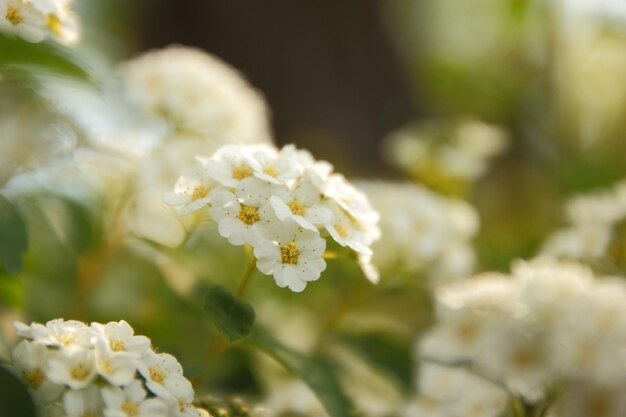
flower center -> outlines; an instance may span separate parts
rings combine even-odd
[[[127,400],[122,404],[121,409],[128,417],[133,417],[138,415],[139,413],[139,408],[136,403]]]
[[[113,371],[113,368],[110,361],[102,360],[100,361],[98,361],[99,366],[104,373],[108,375],[111,375]]]
[[[251,176],[252,174],[252,170],[250,167],[243,165],[235,167],[232,170],[232,174],[233,178],[237,180],[241,180]]]
[[[164,383],[165,377],[161,369],[157,368],[150,368],[149,371],[150,379],[151,379],[157,383],[162,384]]]
[[[306,209],[304,205],[300,201],[296,200],[293,200],[288,203],[288,206],[293,214],[296,215],[303,216],[305,213]]]
[[[206,197],[208,194],[209,190],[206,186],[202,185],[201,185],[194,187],[191,197],[193,201]]]
[[[242,205],[238,215],[238,219],[245,224],[250,226],[259,221],[260,217],[259,215],[258,208],[249,206]]]
[[[52,34],[59,36],[61,33],[61,23],[58,17],[54,14],[51,13],[46,15],[46,23],[48,28]]]
[[[89,370],[86,368],[81,364],[71,369],[70,374],[71,378],[75,380],[81,381],[86,379],[87,378],[89,374]]]
[[[75,339],[74,335],[70,334],[65,334],[57,338],[59,342],[60,343],[66,347],[71,345],[75,343],[76,339]]]
[[[24,373],[24,380],[27,386],[33,389],[37,389],[42,383],[44,378],[44,374],[38,369],[34,369]]]
[[[275,178],[277,177],[279,173],[278,173],[277,169],[271,166],[264,168],[263,172],[268,175]]]
[[[109,343],[110,349],[115,352],[125,351],[125,345],[123,341],[119,339],[113,339],[109,341]]]
[[[23,22],[23,18],[16,7],[9,7],[6,12],[5,17],[7,21],[14,25],[17,25]]]
[[[345,238],[348,236],[347,228],[345,224],[340,223],[336,223],[334,227],[340,237]]]
[[[300,256],[300,252],[296,249],[296,245],[294,241],[291,241],[288,245],[281,247],[281,260],[283,264],[288,264],[292,265],[297,264]]]

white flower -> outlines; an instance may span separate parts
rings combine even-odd
[[[342,175],[336,174],[329,178],[327,187],[324,193],[325,196],[333,200],[352,217],[364,227],[366,234],[370,236],[372,241],[377,240],[380,236],[380,231],[377,226],[379,215],[372,207],[366,195],[351,184]]]
[[[30,42],[40,42],[49,34],[64,43],[69,44],[76,42],[79,36],[77,19],[70,9],[70,2],[66,0],[0,0],[0,28],[16,33]]]
[[[269,234],[271,240],[265,240],[259,243],[254,249],[254,253],[257,259],[257,268],[265,274],[274,276],[277,285],[282,288],[288,287],[295,292],[302,292],[309,281],[317,280],[326,267],[326,263],[322,257],[326,247],[326,241],[320,237],[318,232],[314,232],[300,227],[297,223],[290,221],[275,224]]]
[[[63,398],[63,402],[66,414],[67,417],[95,417],[102,416],[102,411],[103,405],[101,393],[97,386],[93,385],[81,390],[70,390],[65,393]]]
[[[149,350],[138,364],[138,370],[146,381],[146,386],[151,392],[160,397],[167,399],[183,399],[186,403],[192,400],[194,393],[190,382],[183,376],[183,369],[179,362],[171,355],[164,353],[157,354]]]
[[[174,191],[166,194],[163,200],[168,204],[174,206],[182,206],[179,214],[184,215],[192,213],[210,204],[209,193],[213,187],[213,183],[202,169],[180,177],[174,187]]]
[[[276,184],[285,184],[289,181],[294,179],[301,175],[301,166],[293,159],[289,153],[282,150],[279,154],[276,149],[267,145],[255,145],[250,148],[249,156],[250,165],[253,169],[253,174],[259,179]]]
[[[91,328],[95,330],[97,337],[103,338],[107,343],[109,349],[113,352],[126,352],[137,355],[142,355],[150,349],[150,341],[147,337],[140,335],[134,335],[134,330],[126,321],[122,320],[118,322],[111,322],[106,324],[92,323]]]
[[[37,323],[33,323],[29,326],[22,323],[16,322],[17,335],[21,337],[30,339],[48,346],[67,347],[85,347],[90,345],[90,339],[93,334],[90,328],[81,322],[72,320],[66,321],[62,319],[56,319],[48,322],[44,325]]]
[[[145,113],[166,120],[175,130],[191,132],[211,139],[212,144],[271,142],[271,137],[266,106],[262,97],[241,76],[238,72],[217,58],[199,49],[177,46],[171,46],[164,49],[149,52],[122,65],[120,70],[129,99]]]
[[[372,255],[372,250],[369,246],[372,242],[371,236],[368,236],[358,223],[339,207],[333,204],[328,204],[328,208],[331,212],[331,216],[325,227],[333,239],[343,247],[349,247],[360,254],[368,256]]]
[[[42,402],[47,403],[51,402],[58,398],[63,391],[64,387],[54,383],[47,378],[46,372],[50,355],[46,346],[39,343],[22,340],[14,349],[12,355],[13,363],[21,373],[24,381],[28,387],[36,392],[37,396]]]
[[[167,417],[167,406],[165,402],[158,398],[146,398],[147,394],[140,381],[134,381],[123,388],[115,387],[104,387],[102,390],[102,396],[105,404],[104,417]]]
[[[94,351],[85,349],[75,349],[73,350],[64,350],[52,353],[48,365],[48,375],[49,379],[58,384],[67,385],[74,390],[78,390],[86,387],[93,381],[97,374]]]
[[[268,232],[268,227],[274,218],[269,202],[272,192],[272,187],[267,183],[255,178],[249,178],[240,182],[234,194],[228,191],[218,190],[213,191],[209,197],[212,205],[210,212],[213,218],[218,224],[218,230],[220,235],[228,239],[232,245],[242,245],[247,243],[253,246],[265,238]]]
[[[98,373],[111,384],[117,386],[123,386],[128,384],[135,378],[136,369],[135,360],[136,356],[126,352],[118,352],[112,351],[104,338],[97,338],[94,340],[95,350],[95,360]]]
[[[317,231],[317,225],[322,225],[328,223],[331,218],[331,211],[326,207],[320,204],[321,196],[318,190],[311,181],[304,180],[298,182],[296,186],[290,191],[287,197],[271,196],[270,201],[271,205],[277,217],[282,221],[289,219],[293,220],[302,227],[313,231]]]

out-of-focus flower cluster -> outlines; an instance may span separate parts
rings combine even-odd
[[[79,25],[77,17],[71,10],[71,0],[0,0],[0,31],[15,33],[30,42],[40,42],[50,36],[65,44],[71,44],[77,42],[79,38]]]
[[[566,212],[570,225],[552,234],[542,249],[542,253],[546,255],[578,260],[586,261],[601,269],[607,269],[623,267],[626,263],[626,182],[621,182],[607,190],[603,190],[573,198],[567,205]]]
[[[383,273],[397,273],[402,271],[410,273],[423,272],[436,284],[465,277],[472,273],[475,263],[475,255],[470,241],[476,234],[479,224],[478,216],[474,208],[464,201],[440,195],[423,187],[407,183],[373,182],[360,181],[357,186],[364,191],[381,217],[380,224],[382,235],[380,240],[373,245],[374,263]]]
[[[16,322],[17,333],[22,339],[14,349],[12,354],[14,364],[26,384],[35,394],[39,407],[46,416],[57,416],[77,417],[102,415],[106,417],[149,416],[172,416],[183,417],[200,416],[201,412],[192,405],[194,391],[190,383],[183,375],[182,367],[172,355],[153,351],[148,337],[135,335],[130,325],[124,321],[101,324],[92,322],[89,326],[81,322],[56,319],[44,324],[34,323],[29,326]]]
[[[505,392],[527,404],[548,407],[554,416],[621,415],[624,406],[623,389],[626,373],[623,357],[626,334],[626,285],[622,279],[610,277],[596,277],[586,266],[540,258],[530,262],[520,262],[514,265],[510,276],[489,273],[440,289],[437,293],[437,325],[419,341],[419,356],[423,361],[438,364],[421,375],[420,385],[422,394],[417,404],[423,412],[425,402],[433,405],[429,415],[440,415],[442,409],[455,410],[452,415],[467,415],[469,405],[481,400],[483,409],[491,411],[479,415],[497,416],[506,403]],[[459,381],[467,376],[467,370],[489,386],[484,392],[458,396],[453,395],[456,383],[441,383],[440,378]]]
[[[279,150],[267,145],[226,145],[209,158],[201,158],[195,172],[180,177],[173,192],[166,196],[166,203],[181,207],[180,214],[188,214],[208,206],[211,217],[218,225],[219,233],[234,245],[249,245],[253,247],[258,269],[265,274],[273,275],[277,285],[298,292],[304,290],[308,282],[317,280],[326,266],[324,259],[327,237],[354,252],[369,279],[376,282],[378,276],[370,261],[372,254],[371,245],[379,236],[378,213],[372,209],[366,197],[341,175],[334,173],[331,165],[324,161],[317,161],[306,151],[288,145]]]
[[[453,194],[463,193],[472,182],[486,173],[489,161],[506,150],[508,143],[508,138],[500,128],[477,121],[468,121],[453,123],[443,120],[427,120],[410,124],[391,134],[386,141],[386,154],[391,163],[413,178],[436,189]]]

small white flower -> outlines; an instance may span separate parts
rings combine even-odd
[[[303,180],[298,183],[293,190],[290,191],[287,197],[271,196],[270,202],[278,219],[282,221],[289,219],[293,220],[302,227],[313,231],[317,231],[317,225],[322,225],[328,223],[331,218],[331,213],[330,209],[320,204],[321,196],[317,188],[309,180]]]
[[[21,373],[25,384],[36,393],[38,398],[45,403],[51,402],[58,398],[64,390],[64,386],[53,383],[46,375],[47,363],[50,355],[46,346],[39,343],[22,340],[14,349],[12,355],[13,363]]]
[[[377,227],[377,223],[379,219],[379,215],[372,207],[366,195],[351,184],[342,175],[336,174],[330,177],[327,188],[325,191],[325,196],[333,200],[352,217],[370,231],[373,240],[379,239],[380,232]]]
[[[105,404],[104,417],[167,417],[167,406],[165,402],[158,398],[146,398],[147,394],[140,381],[134,381],[123,388],[115,387],[104,387],[102,390],[102,396]]]
[[[134,335],[134,330],[126,321],[122,320],[118,322],[112,322],[105,324],[95,323],[91,323],[91,328],[95,330],[96,337],[103,338],[107,343],[109,349],[113,352],[126,352],[140,356],[147,352],[150,348],[150,341],[147,337],[140,335]]]
[[[325,227],[333,239],[343,247],[349,247],[360,254],[371,257],[372,253],[370,246],[373,240],[373,236],[368,236],[357,222],[340,208],[333,204],[327,204],[332,214],[328,222]]]
[[[293,160],[290,156],[283,151],[278,153],[275,148],[267,145],[255,145],[250,147],[250,151],[247,155],[250,160],[250,165],[254,170],[253,175],[260,179],[276,184],[286,184],[287,182],[296,178],[301,174],[301,169],[297,162]]]
[[[228,239],[231,244],[236,245],[250,244],[254,246],[267,235],[267,228],[274,218],[269,202],[273,189],[271,185],[256,178],[247,178],[239,183],[234,194],[228,191],[216,190],[210,194],[212,206],[210,210],[213,219],[217,222],[220,235]]]
[[[76,16],[70,10],[68,0],[1,0],[0,5],[0,27],[11,32],[15,32],[29,42],[41,42],[49,33],[63,43],[71,44],[78,40],[78,25]]]
[[[91,329],[81,322],[72,320],[66,321],[62,319],[56,319],[47,322],[45,326],[38,323],[32,323],[30,327],[22,323],[16,322],[15,325],[18,336],[30,339],[48,346],[52,346],[69,348],[76,347],[86,347],[90,346],[90,340],[93,335]]]
[[[95,356],[93,350],[79,349],[69,350],[65,349],[58,352],[51,353],[51,355],[48,366],[48,377],[54,382],[58,384],[67,385],[71,388],[77,390],[87,387],[93,381],[97,374],[95,362]]]
[[[102,398],[100,390],[97,386],[93,385],[81,390],[70,390],[65,393],[63,399],[63,403],[67,417],[99,417],[103,416],[102,412],[103,406]]]
[[[167,399],[184,399],[186,403],[193,399],[194,392],[190,382],[183,376],[183,370],[181,365],[173,356],[166,353],[157,354],[149,350],[138,363],[138,369],[140,373],[146,380],[146,386],[151,392],[160,397]]]
[[[104,338],[97,338],[94,340],[95,348],[95,360],[98,373],[111,384],[117,386],[121,386],[129,384],[134,378],[136,373],[136,369],[135,360],[136,356],[126,352],[116,352],[112,351]]]
[[[282,288],[288,287],[295,292],[302,292],[309,281],[317,280],[326,267],[323,256],[326,246],[325,240],[320,237],[318,232],[314,232],[300,227],[297,223],[290,221],[276,224],[269,233],[270,239],[260,242],[254,249],[254,253],[257,259],[257,268],[266,275],[273,275],[278,286]]]
[[[164,197],[165,203],[174,206],[183,206],[180,210],[180,215],[186,215],[196,211],[206,206],[210,203],[209,193],[213,187],[213,181],[209,179],[204,168],[183,176],[179,177],[174,187],[174,191],[167,193]]]

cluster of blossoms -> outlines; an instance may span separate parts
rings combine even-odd
[[[500,128],[477,121],[468,121],[453,123],[437,120],[413,122],[391,134],[386,142],[386,152],[390,162],[417,180],[447,192],[457,193],[463,190],[467,185],[485,174],[490,160],[505,151],[508,145],[507,136]]]
[[[554,233],[548,240],[541,251],[544,255],[584,261],[602,269],[623,266],[626,261],[626,182],[616,184],[612,189],[576,197],[569,202],[566,209],[567,217],[571,225]]]
[[[33,323],[29,326],[22,323],[16,323],[17,333],[22,339],[16,346],[12,354],[13,362],[26,384],[33,392],[44,415],[74,417],[160,417],[184,417],[201,416],[202,412],[193,406],[194,391],[190,383],[183,375],[182,367],[174,357],[168,354],[153,352],[148,337],[135,335],[130,325],[124,321],[105,324],[93,323],[89,326],[81,322],[56,319],[44,324]]]
[[[0,0],[0,30],[14,33],[31,42],[39,42],[50,36],[65,44],[71,44],[77,42],[79,38],[78,19],[71,9],[71,0]]]
[[[591,270],[581,264],[560,262],[544,257],[533,261],[516,263],[513,267],[511,276],[489,273],[439,289],[437,293],[437,308],[438,324],[419,343],[419,355],[422,360],[452,367],[448,369],[437,368],[435,375],[467,369],[493,387],[484,390],[485,395],[473,395],[465,401],[465,395],[446,397],[446,384],[437,384],[438,378],[427,372],[422,376],[420,404],[430,403],[433,411],[421,415],[442,415],[440,411],[454,407],[467,411],[444,415],[473,415],[465,408],[480,398],[486,411],[482,416],[498,416],[504,407],[503,392],[520,399],[528,406],[548,408],[552,416],[621,416],[625,410],[624,389],[626,370],[624,359],[626,340],[626,284],[622,278],[595,277]]]
[[[171,46],[166,48],[146,53],[121,65],[119,71],[128,99],[144,114],[164,120],[169,124],[170,128],[186,135],[201,135],[210,139],[216,148],[224,144],[233,143],[271,142],[267,108],[261,94],[250,86],[248,82],[233,68],[218,58],[196,48],[177,46]]]
[[[381,215],[380,225],[382,236],[373,246],[374,255],[373,262],[382,271],[405,271],[411,273],[419,271],[430,277],[434,284],[465,277],[472,273],[475,263],[475,255],[470,243],[478,230],[479,222],[477,214],[473,207],[461,200],[442,196],[423,187],[407,183],[369,182],[362,181],[356,185],[364,191],[374,207]]]
[[[326,249],[326,236],[357,254],[360,265],[370,280],[377,281],[378,275],[371,263],[372,251],[370,246],[380,235],[377,212],[372,209],[365,195],[350,184],[343,176],[333,173],[330,163],[315,160],[308,152],[289,145],[280,150],[268,145],[225,145],[209,158],[200,158],[196,171],[179,178],[172,193],[166,194],[165,201],[169,204],[181,207],[180,213],[185,215],[208,206],[210,215],[218,225],[218,233],[234,245],[249,245],[253,247],[258,269],[265,274],[273,275],[278,286],[287,287],[296,292],[303,291],[309,281],[317,280],[326,266],[323,256]]]

